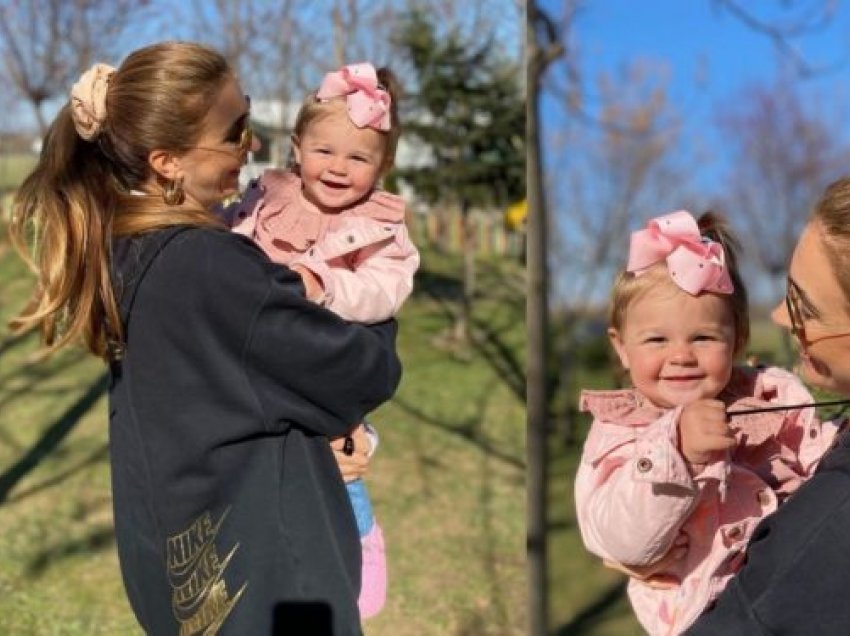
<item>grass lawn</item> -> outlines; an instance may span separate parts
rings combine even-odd
[[[0,155],[0,191],[6,191],[17,187],[35,166],[38,160],[38,155],[34,153],[5,153]]]
[[[399,345],[406,372],[398,395],[372,417],[382,437],[368,482],[388,546],[390,589],[385,612],[364,624],[367,636],[497,636],[526,633],[525,519],[525,407],[516,387],[525,385],[516,372],[524,367],[524,293],[520,268],[497,262],[481,262],[479,299],[474,314],[478,344],[459,350],[444,343],[459,261],[426,253],[419,291],[403,310]],[[14,339],[4,328],[8,319],[22,304],[32,282],[4,239],[0,239],[0,487],[0,634],[140,634],[124,596],[114,546],[106,437],[106,404],[99,383],[103,369],[98,361],[72,349],[46,361],[37,359],[35,338]]]

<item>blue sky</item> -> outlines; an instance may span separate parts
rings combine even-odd
[[[406,12],[414,3],[409,0],[398,0],[341,2],[337,0],[311,0],[292,4],[289,15],[301,29],[291,60],[281,68],[268,41],[260,39],[261,49],[255,67],[265,72],[263,78],[250,78],[243,68],[244,84],[253,79],[252,85],[246,86],[256,98],[278,97],[278,77],[284,73],[293,78],[302,71],[305,76],[294,90],[299,97],[307,85],[314,85],[335,64],[336,46],[333,16],[336,6],[347,17],[352,10],[358,17],[358,29],[345,32],[346,52],[349,62],[367,59],[379,65],[388,64],[399,74],[403,73],[404,65],[390,45],[392,16]],[[285,12],[282,0],[268,0],[183,3],[175,3],[170,0],[148,0],[140,16],[134,18],[121,36],[106,39],[110,53],[100,56],[98,60],[117,66],[130,51],[155,42],[172,39],[195,39],[226,52],[221,28],[228,33],[243,33],[252,27],[245,17],[249,13],[256,16],[270,10],[277,15]],[[486,0],[473,6],[464,0],[428,0],[438,30],[457,27],[465,37],[492,37],[510,58],[520,60],[523,53],[525,26],[517,0]],[[23,103],[11,89],[1,102],[3,111],[0,115],[0,129],[31,132],[37,127],[29,104]],[[45,105],[46,118],[51,119],[66,98],[64,91]],[[286,25],[269,22],[270,32],[286,33]],[[481,15],[492,27],[492,33],[478,27]],[[198,7],[209,24],[199,19]]]
[[[668,74],[669,98],[691,132],[711,128],[713,113],[722,105],[740,98],[740,89],[753,82],[769,82],[791,64],[791,56],[781,54],[770,38],[756,32],[712,0],[584,0],[577,16],[573,35],[579,51],[582,74],[587,82],[605,70],[611,74],[628,62],[640,60]],[[811,67],[820,71],[809,78],[800,78],[797,82],[800,92],[815,102],[850,103],[850,6],[837,7],[834,17],[827,27],[789,41]],[[791,20],[819,2],[782,2],[770,0],[744,2],[760,19],[779,22]],[[563,113],[549,102],[544,102],[543,120],[556,127]],[[561,15],[563,0],[542,0],[540,4],[555,16]],[[593,105],[593,88],[585,93]],[[785,4],[793,5],[790,10],[782,10]],[[842,133],[850,132],[850,122]]]
[[[777,49],[768,37],[756,33],[723,7],[708,0],[590,0],[579,14],[576,24],[576,33],[580,45],[588,54],[587,60],[591,70],[614,65],[627,58],[639,56],[667,62],[671,67],[673,84],[682,98],[692,95],[695,88],[694,76],[700,71],[705,77],[704,86],[712,96],[729,95],[747,81],[773,75],[777,65]],[[835,18],[826,28],[791,41],[795,48],[815,67],[831,67],[842,63],[846,74],[850,45],[850,10],[845,7],[836,11]],[[799,15],[799,11],[782,11],[779,2],[761,0],[756,2],[741,2],[766,20],[789,20]]]
[[[665,82],[670,103],[682,125],[682,135],[672,154],[682,157],[680,164],[689,166],[689,193],[704,204],[723,191],[728,155],[717,130],[718,111],[740,103],[743,89],[757,82],[768,86],[791,68],[792,56],[781,53],[768,37],[748,27],[721,5],[711,0],[582,0],[571,34],[584,87],[585,108],[592,113],[597,105],[594,80],[601,72],[614,76],[625,64],[640,61]],[[832,20],[821,30],[787,40],[808,65],[819,71],[809,78],[790,74],[808,112],[829,114],[829,121],[841,122],[835,129],[835,136],[850,140],[850,5],[838,6]],[[819,1],[737,0],[760,19],[773,23],[792,21],[823,4]],[[545,139],[550,140],[569,125],[577,126],[568,113],[545,93],[541,113]],[[551,146],[544,151],[553,187],[568,188],[562,175],[570,159],[571,147],[557,156]],[[644,199],[644,209],[658,210],[658,214],[683,206],[681,201]],[[563,14],[563,0],[540,0],[539,5],[557,19]],[[556,217],[570,212],[558,209],[557,197],[550,196]],[[701,154],[696,162],[693,150],[699,143]],[[561,69],[552,68],[554,76]]]

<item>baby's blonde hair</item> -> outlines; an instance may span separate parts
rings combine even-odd
[[[725,220],[714,212],[706,212],[697,221],[701,234],[706,237],[721,244],[725,254],[725,260],[734,288],[733,294],[717,294],[729,303],[733,315],[735,331],[735,350],[736,355],[743,351],[749,339],[750,334],[748,300],[747,292],[739,273],[737,263],[739,244]],[[624,328],[629,306],[652,289],[656,289],[660,286],[667,286],[681,294],[688,294],[675,284],[669,274],[666,263],[661,262],[652,266],[639,275],[625,271],[619,272],[613,286],[609,312],[609,325],[621,333]]]

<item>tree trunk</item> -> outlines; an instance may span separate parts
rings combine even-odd
[[[42,102],[32,100],[30,101],[37,123],[39,132],[42,142],[46,136],[48,128],[48,124],[42,110]]]
[[[527,386],[527,443],[528,467],[527,548],[528,552],[530,635],[543,636],[548,632],[547,502],[548,432],[549,405],[547,367],[549,346],[546,212],[541,171],[541,148],[538,133],[538,101],[541,71],[535,30],[533,24],[534,3],[530,1],[527,34],[529,51],[527,129],[527,191],[529,208],[527,235],[528,248],[527,259],[528,292],[527,303],[528,357]]]
[[[550,347],[548,294],[549,290],[547,224],[547,209],[543,183],[544,174],[539,129],[539,101],[542,75],[548,65],[563,54],[564,48],[558,39],[554,24],[539,8],[534,0],[527,2],[527,62],[528,66],[526,135],[527,141],[528,250],[527,258],[528,291],[527,304],[528,360],[527,383],[528,469],[527,544],[529,571],[529,616],[530,636],[545,636],[548,632],[548,574],[547,551],[548,514],[548,439],[550,412],[550,391],[547,371]],[[538,27],[544,32],[548,39],[542,46],[538,39]]]
[[[454,340],[459,343],[465,343],[469,341],[472,306],[475,289],[475,263],[476,245],[475,224],[472,218],[469,202],[463,199],[460,206],[462,229],[462,246],[463,256],[462,279],[462,287],[459,311],[455,323],[453,332]]]

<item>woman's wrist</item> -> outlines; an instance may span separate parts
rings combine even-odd
[[[318,276],[313,272],[301,265],[292,265],[291,269],[300,275],[305,288],[305,292],[308,300],[315,302],[320,302],[324,295],[324,289]]]

